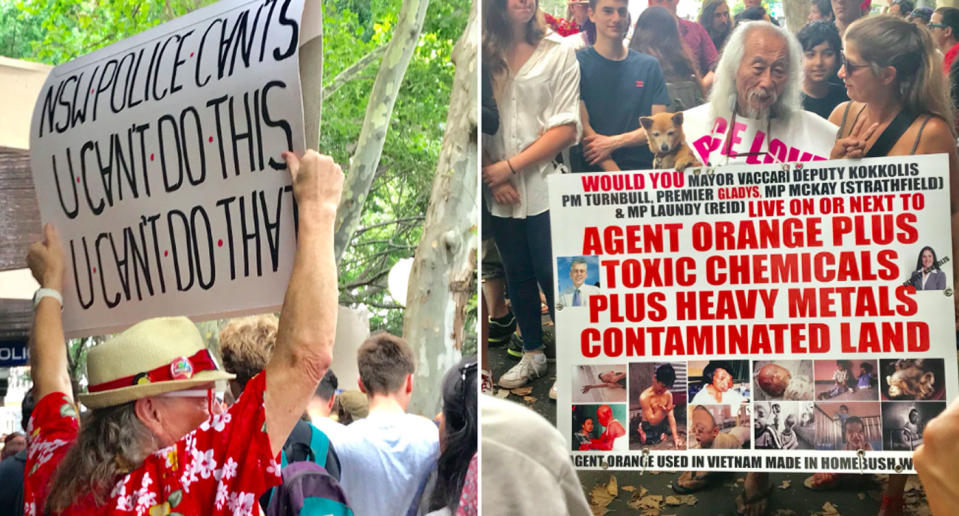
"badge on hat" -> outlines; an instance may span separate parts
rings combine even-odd
[[[172,380],[185,380],[190,379],[193,375],[193,368],[189,359],[185,357],[180,357],[170,363],[170,375]]]

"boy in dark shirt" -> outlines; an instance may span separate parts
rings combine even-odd
[[[836,76],[840,63],[842,48],[841,40],[838,31],[832,23],[817,21],[808,24],[801,29],[797,36],[803,49],[803,62],[804,74],[802,88],[802,105],[804,109],[827,119],[835,107],[848,99],[845,87]]]
[[[655,58],[625,48],[623,40],[628,28],[628,0],[590,0],[589,16],[596,26],[596,41],[594,45],[576,52],[580,66],[581,117],[583,124],[583,143],[570,151],[574,171],[627,170],[649,169],[652,165],[652,155],[648,149],[645,131],[639,124],[639,117],[664,112],[669,100],[661,69]]]

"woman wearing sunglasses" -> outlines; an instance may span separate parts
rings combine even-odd
[[[844,49],[839,76],[844,81],[850,101],[836,106],[829,119],[840,127],[830,158],[835,159],[946,153],[949,157],[950,178],[957,178],[959,171],[953,110],[947,92],[940,60],[928,31],[913,24],[891,16],[876,16],[852,23],[845,34]],[[902,514],[905,475],[890,475],[880,509],[880,515]],[[807,480],[807,485],[815,489],[838,487],[844,478],[834,474],[820,473]],[[957,227],[959,181],[950,180],[953,232]],[[952,253],[956,257],[956,239]]]

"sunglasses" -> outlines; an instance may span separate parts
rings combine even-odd
[[[846,68],[846,73],[849,74],[853,73],[859,69],[866,68],[870,65],[867,64],[857,65],[850,62],[844,54],[840,54],[842,66]]]
[[[927,23],[927,28],[931,30],[935,28],[944,29],[948,26],[947,25],[941,24],[929,23],[928,25]]]

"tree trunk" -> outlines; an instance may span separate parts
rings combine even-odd
[[[808,17],[811,3],[809,0],[790,0],[783,3],[785,13],[787,29],[793,34],[797,34],[801,28],[805,25]]]
[[[320,133],[322,118],[323,86],[323,41],[322,8],[320,1],[307,4],[304,8],[304,24],[303,42],[299,50],[299,58],[304,117],[304,129],[307,149],[319,149]]]
[[[464,322],[467,301],[475,291],[476,267],[476,223],[478,214],[477,109],[477,43],[479,39],[479,24],[474,0],[466,29],[454,48],[452,56],[456,72],[451,94],[446,129],[421,240],[416,252],[408,286],[404,324],[404,336],[417,355],[417,367],[410,411],[427,415],[436,414],[441,404],[441,384],[445,372],[459,360],[464,338]]]
[[[352,158],[344,185],[342,197],[337,213],[335,237],[335,256],[338,263],[351,239],[360,219],[380,158],[396,98],[422,29],[429,0],[404,0],[396,25],[376,77],[367,107],[355,154]]]

